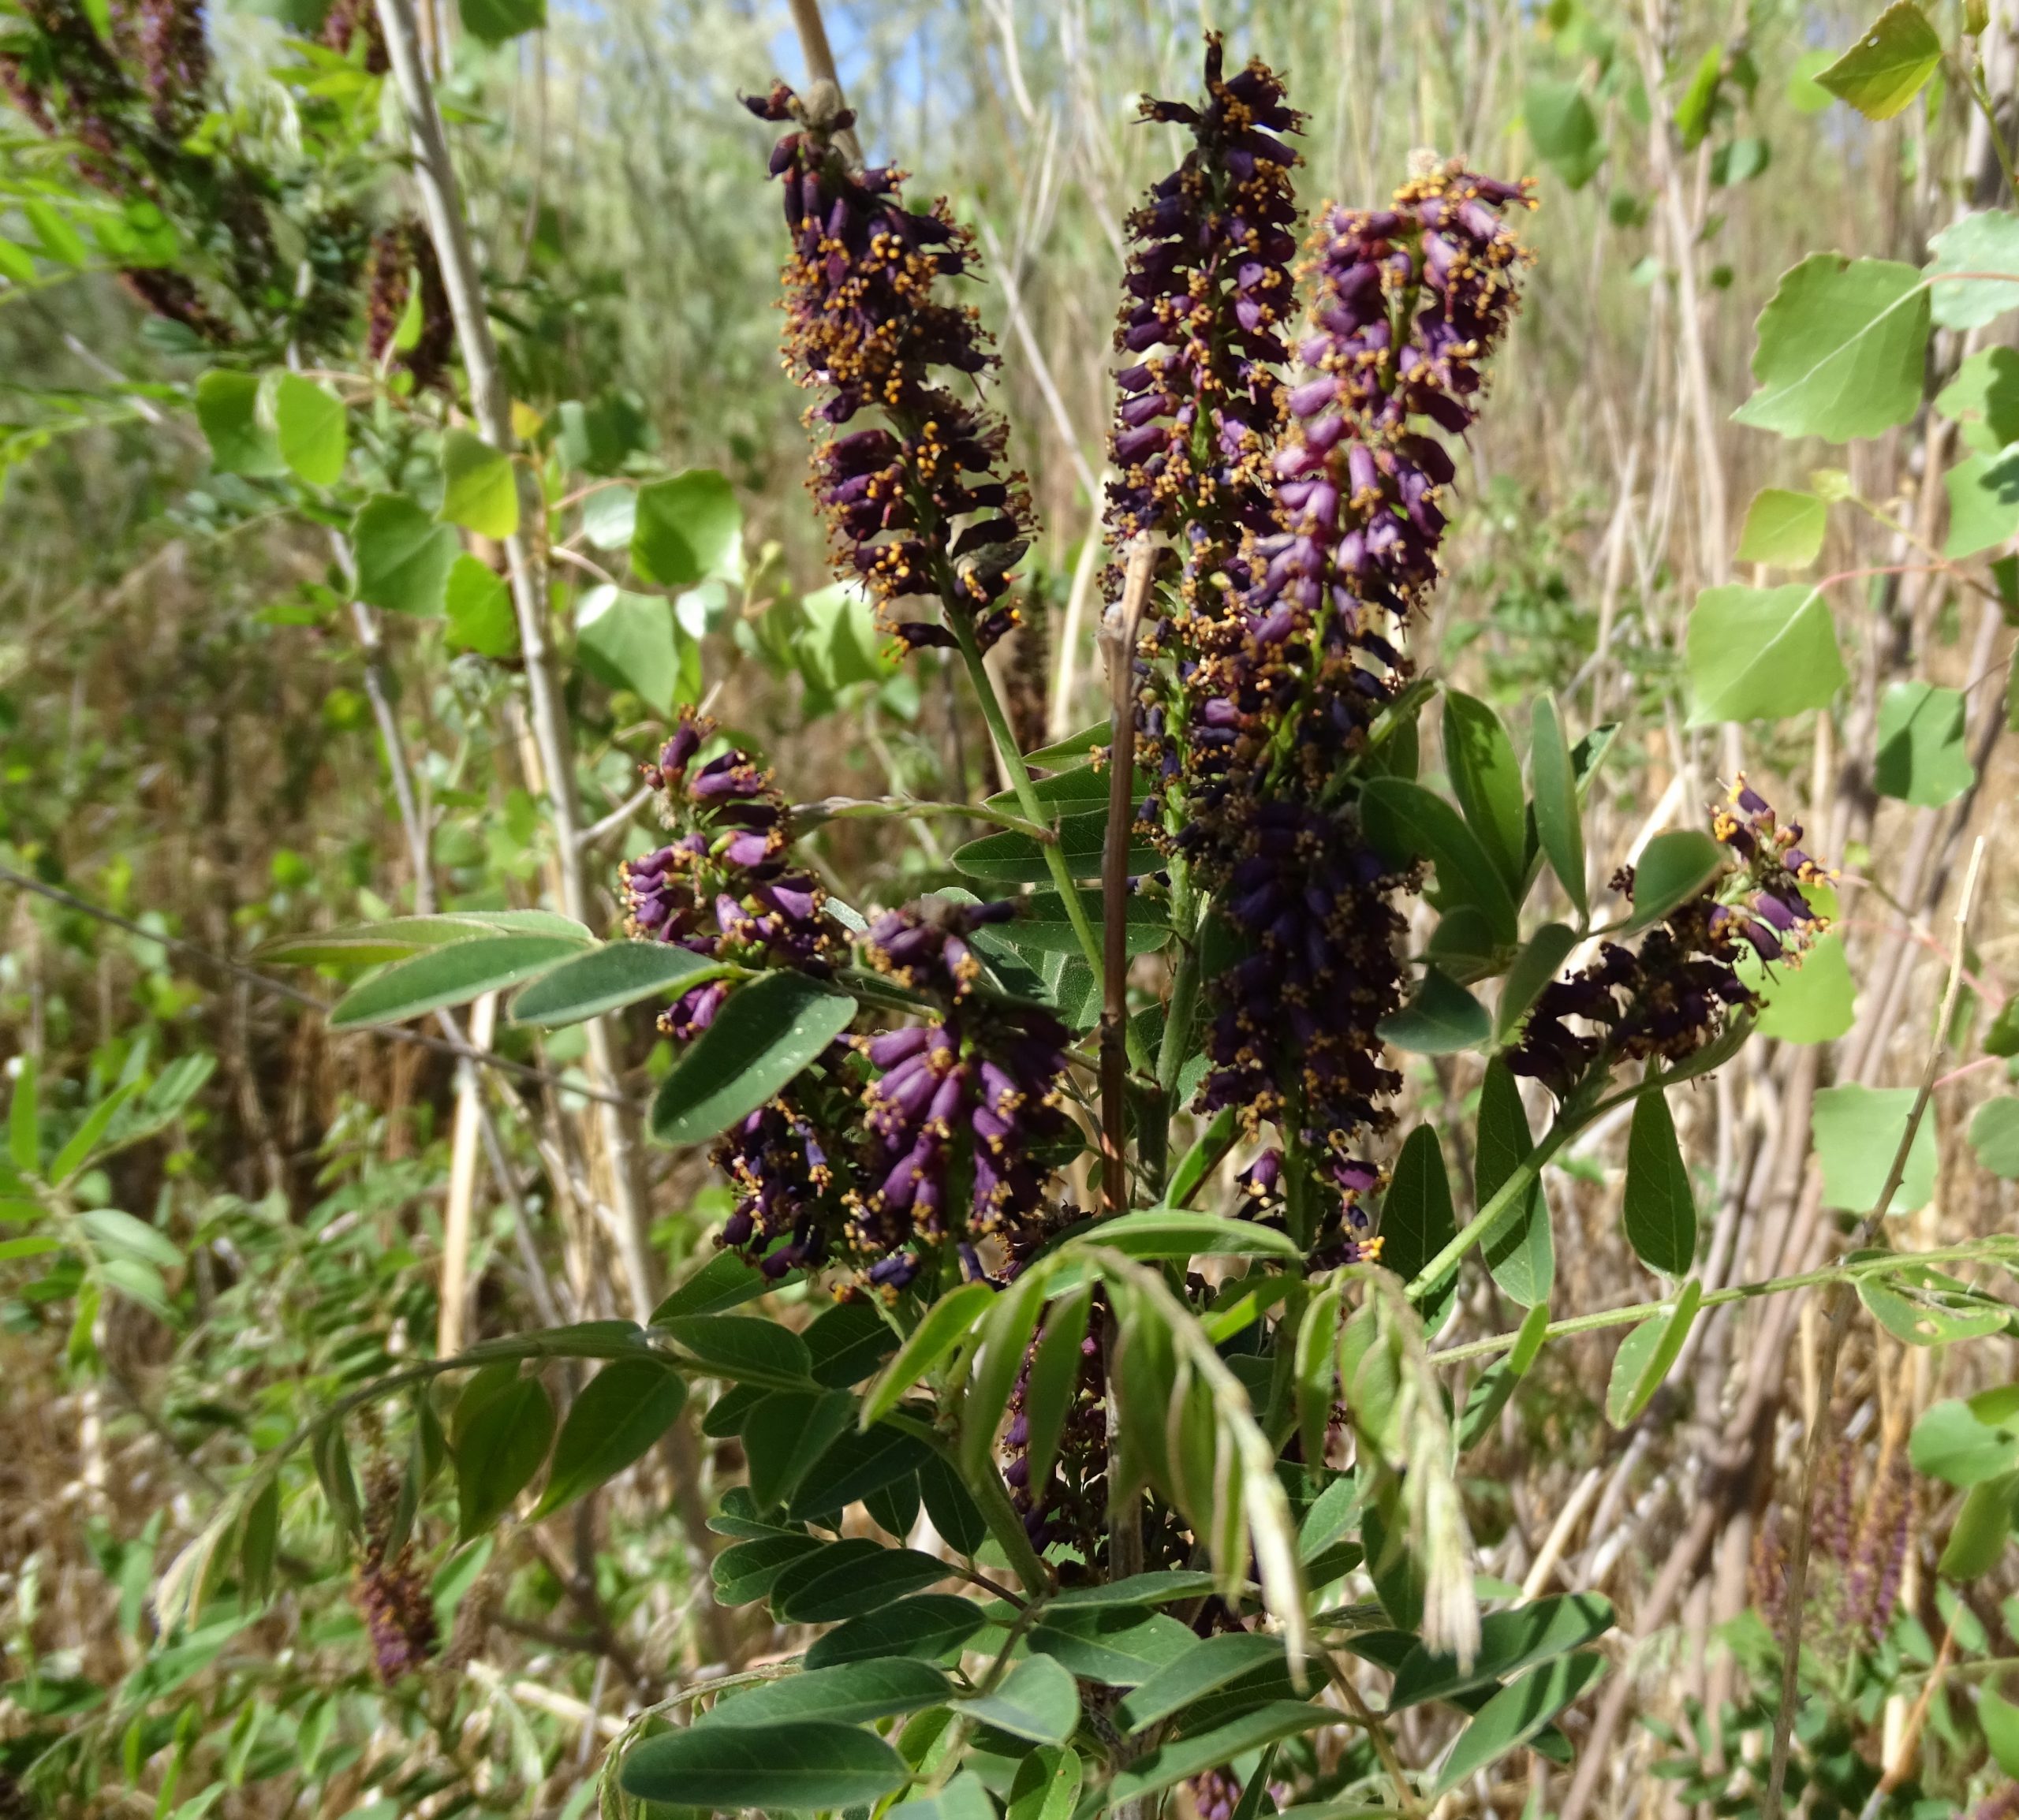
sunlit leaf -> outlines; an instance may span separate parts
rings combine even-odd
[[[1736,556],[1739,561],[1786,568],[1807,568],[1821,552],[1827,524],[1827,503],[1812,493],[1770,487],[1760,490],[1748,508]]]
[[[662,1733],[635,1746],[624,1758],[618,1777],[625,1792],[641,1799],[723,1811],[756,1808],[808,1811],[868,1805],[902,1785],[909,1776],[906,1765],[890,1746],[865,1729],[830,1721],[800,1721],[766,1725],[701,1725]]]
[[[1760,319],[1752,372],[1758,389],[1734,416],[1736,421],[1791,437],[1817,436],[1837,442],[1875,435],[1909,420],[1920,402],[1930,319],[1928,291],[1914,268],[1894,262],[1816,252],[1788,271]]]
[[[1880,121],[1894,117],[1909,103],[1942,62],[1942,44],[1921,7],[1913,0],[1895,0],[1838,59],[1815,75],[1817,85],[1855,107],[1869,119]]]
[[[510,457],[468,431],[451,428],[445,436],[442,451],[444,491],[440,517],[487,538],[502,540],[512,535],[519,526],[519,505],[516,476]]]
[[[706,1142],[776,1095],[848,1027],[857,1009],[853,998],[797,972],[782,971],[767,974],[732,992],[702,1035],[688,1048],[662,1083],[653,1105],[649,1127],[658,1142],[670,1146]]]
[[[1690,725],[1781,718],[1828,704],[1847,678],[1827,600],[1819,590],[1799,582],[1769,589],[1733,585],[1702,590],[1689,617],[1685,653],[1691,705]]]

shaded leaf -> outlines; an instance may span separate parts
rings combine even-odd
[[[1444,695],[1443,741],[1446,765],[1465,818],[1512,892],[1518,892],[1525,869],[1526,809],[1520,767],[1511,740],[1498,714],[1483,701],[1449,688]]]
[[[1396,862],[1424,858],[1436,867],[1438,892],[1449,903],[1463,903],[1480,911],[1495,942],[1512,947],[1519,936],[1514,904],[1503,878],[1476,837],[1454,808],[1422,786],[1398,778],[1376,778],[1364,785],[1361,800],[1368,837],[1384,856]]]
[[[1537,155],[1573,191],[1583,188],[1603,164],[1607,154],[1595,114],[1577,81],[1544,79],[1530,83],[1524,94],[1523,121]]]
[[[1035,1654],[1052,1658],[1072,1673],[1116,1687],[1136,1687],[1192,1647],[1199,1640],[1188,1626],[1167,1614],[1138,1606],[1062,1607],[1054,1601],[1029,1635],[1029,1647]]]
[[[1409,1132],[1398,1156],[1381,1210],[1379,1228],[1383,1264],[1407,1284],[1457,1235],[1454,1203],[1443,1154],[1436,1131],[1426,1121]],[[1435,1330],[1455,1292],[1457,1273],[1456,1268],[1425,1294],[1421,1304],[1425,1328]]]
[[[823,1721],[853,1725],[905,1713],[942,1701],[954,1691],[946,1675],[925,1661],[903,1658],[886,1658],[809,1670],[730,1695],[718,1700],[700,1722],[709,1726],[771,1725]]]
[[[1124,1802],[1138,1799],[1211,1769],[1225,1766],[1247,1752],[1273,1741],[1337,1721],[1337,1712],[1326,1706],[1292,1701],[1275,1700],[1209,1731],[1167,1743],[1115,1776],[1104,1796],[1110,1811]]]
[[[873,1803],[903,1785],[909,1772],[891,1746],[864,1729],[832,1722],[801,1721],[772,1725],[700,1725],[648,1738],[627,1754],[618,1778],[625,1792],[641,1799],[707,1809],[779,1808],[797,1811],[844,1807]]]
[[[734,1607],[765,1598],[785,1569],[826,1546],[804,1534],[778,1534],[738,1542],[717,1556],[711,1565],[711,1576],[718,1602]]]
[[[514,1376],[464,1421],[460,1409],[453,1445],[458,1497],[459,1538],[465,1542],[494,1524],[539,1470],[554,1437],[554,1418],[551,1400],[537,1378]]]
[[[685,1382],[670,1367],[647,1359],[628,1359],[610,1363],[585,1386],[570,1407],[555,1444],[553,1466],[534,1519],[537,1520],[607,1479],[640,1459],[671,1427],[685,1404]]]
[[[2019,1386],[1999,1388],[1965,1400],[1946,1399],[1935,1403],[1916,1420],[1909,1438],[1909,1457],[1916,1471],[1964,1489],[2019,1468]]]
[[[577,655],[583,666],[610,688],[628,689],[662,716],[670,716],[677,705],[692,696],[684,688],[681,645],[672,603],[662,597],[625,591],[606,584],[588,590],[576,609]]]
[[[1650,927],[1696,895],[1722,872],[1729,858],[1725,849],[1709,835],[1696,830],[1675,830],[1655,837],[1646,846],[1635,869],[1632,913],[1625,927],[1630,931]]]
[[[1537,696],[1531,714],[1531,764],[1536,830],[1539,846],[1580,916],[1588,915],[1585,850],[1579,792],[1588,773],[1581,775],[1568,746],[1562,718],[1553,696],[1546,691]]]
[[[369,499],[357,513],[352,527],[357,598],[371,606],[418,617],[435,617],[443,612],[448,576],[461,550],[454,529],[438,523],[414,502],[398,495],[381,494]]]
[[[757,1508],[767,1510],[791,1495],[801,1478],[853,1421],[856,1404],[844,1391],[771,1391],[756,1403],[742,1421],[738,1430],[748,1462],[749,1488]]]
[[[1465,988],[1453,982],[1435,965],[1427,966],[1416,993],[1400,1010],[1380,1020],[1377,1028],[1381,1039],[1398,1048],[1423,1054],[1448,1054],[1485,1046],[1492,1034],[1492,1021],[1487,1012]]]
[[[1872,781],[1879,793],[1922,807],[1941,807],[1965,793],[1976,779],[1965,745],[1965,698],[1961,692],[1915,680],[1890,684],[1881,699]]]
[[[795,1519],[830,1515],[890,1484],[916,1475],[932,1456],[927,1442],[885,1422],[861,1431],[844,1423],[842,1430],[804,1473],[791,1505]]]
[[[1628,1239],[1637,1256],[1650,1268],[1673,1277],[1685,1274],[1695,1258],[1696,1214],[1692,1186],[1663,1094],[1658,1089],[1641,1095],[1635,1104],[1629,1136],[1624,1196],[1624,1221]]]
[[[909,1657],[929,1660],[942,1657],[965,1642],[986,1620],[976,1602],[953,1594],[925,1594],[890,1602],[839,1624],[816,1639],[806,1652],[805,1664],[810,1671],[883,1658]]]
[[[859,1616],[950,1577],[949,1564],[916,1550],[886,1547],[867,1538],[850,1538],[826,1546],[819,1554],[790,1564],[772,1585],[772,1609],[784,1622],[823,1623]]]
[[[810,1380],[811,1356],[804,1341],[794,1332],[763,1317],[735,1317],[716,1315],[655,1317],[655,1325],[706,1370],[729,1378],[755,1382],[784,1381],[778,1387],[791,1388]]]
[[[1615,1619],[1610,1601],[1595,1592],[1537,1600],[1511,1610],[1491,1614],[1482,1620],[1478,1651],[1470,1666],[1461,1666],[1455,1657],[1427,1650],[1420,1643],[1415,1644],[1398,1668],[1387,1708],[1391,1713],[1433,1698],[1442,1699],[1514,1676],[1541,1661],[1583,1647],[1610,1630]]]
[[[1233,1632],[1204,1639],[1166,1664],[1126,1695],[1114,1710],[1116,1722],[1129,1732],[1136,1732],[1177,1713],[1196,1700],[1262,1665],[1284,1660],[1282,1639],[1260,1632]]]
[[[2004,1179],[2019,1179],[2019,1097],[2002,1095],[1984,1102],[1973,1115],[1968,1132],[1968,1142],[1980,1165],[1992,1174]]]

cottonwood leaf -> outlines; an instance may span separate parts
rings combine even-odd
[[[1932,255],[1927,268],[1934,323],[1942,327],[1961,330],[1981,326],[2019,304],[2019,215],[2003,210],[1968,214],[1935,236],[1930,244]],[[2000,274],[1996,277],[1961,278],[1950,275],[1961,273]]]
[[[1827,509],[1824,502],[1812,493],[1770,487],[1760,490],[1748,507],[1737,554],[1737,561],[1787,568],[1807,568],[1821,552],[1827,529]]]
[[[1925,807],[1941,807],[1965,793],[1976,779],[1965,743],[1965,698],[1961,692],[1915,680],[1890,684],[1880,702],[1873,781],[1879,794]]]
[[[1847,677],[1827,603],[1820,590],[1798,582],[1769,589],[1730,585],[1701,591],[1689,617],[1685,653],[1692,726],[1726,722],[1784,718],[1804,710],[1827,706]]]
[[[444,494],[440,517],[484,537],[502,541],[518,529],[519,505],[516,476],[510,457],[468,431],[452,428],[444,438],[442,457]]]
[[[638,489],[630,553],[633,568],[644,580],[674,587],[691,586],[723,569],[737,545],[741,529],[741,510],[729,480],[715,469],[696,468]]]
[[[1752,370],[1757,388],[1734,420],[1792,437],[1818,436],[1835,442],[1873,436],[1910,420],[1920,401],[1930,320],[1929,296],[1920,272],[1896,262],[1816,253],[1788,270],[1759,319]]]
[[[1879,1199],[1905,1132],[1916,1092],[1912,1087],[1880,1088],[1849,1083],[1819,1090],[1813,1098],[1812,1132],[1823,1173],[1823,1206],[1862,1214],[1871,1211]],[[1886,1213],[1909,1212],[1925,1205],[1933,1191],[1938,1158],[1933,1121],[1924,1117],[1916,1128],[1901,1180]]]
[[[1874,121],[1890,119],[1904,110],[1939,66],[1942,57],[1941,42],[1920,6],[1913,0],[1896,0],[1838,59],[1814,76],[1816,84]]]

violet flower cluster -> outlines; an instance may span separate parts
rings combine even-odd
[[[1184,543],[1185,601],[1191,610],[1217,613],[1220,602],[1200,599],[1200,589],[1241,558],[1244,533],[1265,534],[1274,524],[1267,461],[1283,419],[1280,369],[1289,357],[1286,326],[1293,311],[1296,207],[1289,174],[1299,159],[1279,135],[1299,130],[1303,117],[1286,104],[1283,83],[1259,58],[1227,80],[1218,35],[1208,36],[1203,105],[1144,98],[1143,118],[1189,127],[1195,144],[1177,169],[1155,184],[1127,223],[1133,241],[1114,345],[1130,362],[1116,376],[1120,394],[1110,449],[1118,476],[1108,487],[1109,532],[1118,542],[1152,530],[1170,532]]]
[[[1596,959],[1578,972],[1544,987],[1527,1017],[1519,1042],[1507,1052],[1510,1069],[1543,1081],[1559,1099],[1566,1098],[1595,1066],[1607,1069],[1620,1060],[1682,1061],[1717,1039],[1731,1015],[1756,1009],[1760,1000],[1736,971],[1744,945],[1763,963],[1796,965],[1827,923],[1811,905],[1801,887],[1823,882],[1828,874],[1800,848],[1801,826],[1781,826],[1772,807],[1741,776],[1713,819],[1713,832],[1734,857],[1725,872],[1648,931],[1636,951],[1612,942],[1601,942]],[[1614,881],[1631,901],[1635,879],[1629,867]]]
[[[646,775],[662,793],[668,822],[681,832],[671,843],[623,864],[621,873],[629,932],[636,938],[676,944],[696,954],[755,969],[785,966],[826,978],[843,948],[842,931],[826,912],[824,889],[790,856],[786,804],[769,771],[740,749],[731,748],[696,766],[695,760],[715,731],[713,722],[687,710]],[[691,989],[660,1019],[661,1028],[677,1040],[689,1041],[708,1027],[733,986],[719,979]]]
[[[1526,191],[1450,166],[1410,180],[1379,212],[1323,209],[1312,244],[1317,286],[1297,383],[1286,387],[1293,154],[1280,135],[1298,126],[1278,77],[1259,62],[1226,81],[1218,43],[1209,39],[1203,106],[1145,101],[1147,117],[1189,125],[1195,145],[1130,219],[1136,240],[1117,345],[1144,357],[1121,375],[1111,503],[1118,535],[1161,531],[1181,540],[1184,570],[1169,610],[1151,619],[1139,651],[1139,738],[1163,790],[1161,837],[1215,901],[1242,956],[1209,983],[1206,1110],[1237,1106],[1252,1132],[1273,1121],[1338,1196],[1319,1223],[1342,1244],[1355,1242],[1358,1198],[1379,1177],[1358,1153],[1362,1135],[1384,1128],[1398,1078],[1381,1066],[1379,1025],[1404,995],[1395,894],[1413,882],[1367,846],[1345,787],[1373,721],[1409,675],[1406,619],[1433,580],[1445,520],[1438,501],[1455,467],[1438,434],[1462,434],[1477,410],[1485,363],[1506,332],[1521,254],[1501,214]]]
[[[936,904],[887,913],[871,924],[863,946],[868,964],[901,986],[937,1001],[937,1019],[861,1039],[861,1050],[878,1073],[863,1097],[872,1151],[851,1233],[856,1250],[879,1254],[892,1268],[876,1281],[897,1284],[914,1244],[935,1244],[954,1236],[969,1277],[986,1275],[976,1242],[995,1236],[1013,1251],[1032,1225],[1047,1218],[1046,1192],[1056,1169],[1048,1154],[1073,1134],[1073,1121],[1062,1108],[1070,1031],[1043,1008],[978,992],[982,969],[965,938],[975,928],[1006,920],[1015,912],[1010,903],[965,906]]]
[[[870,589],[883,624],[909,647],[953,646],[957,621],[985,651],[1017,623],[1017,609],[1005,599],[1032,532],[1032,512],[1024,477],[1004,468],[1006,429],[991,413],[965,402],[938,379],[941,369],[978,379],[995,361],[975,309],[939,300],[937,281],[970,274],[976,265],[972,234],[955,222],[943,198],[920,213],[905,204],[897,169],[852,170],[831,136],[853,121],[846,111],[817,120],[782,83],[747,105],[763,120],[797,124],[775,146],[770,170],[783,181],[785,213],[794,248],[784,268],[786,366],[802,385],[827,394],[808,413],[809,426],[847,425],[869,408],[883,420],[825,441],[813,457],[813,487],[828,520],[840,569]],[[905,617],[906,602],[936,600],[946,624]]]

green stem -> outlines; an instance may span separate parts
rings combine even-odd
[[[1174,861],[1172,870],[1172,920],[1180,947],[1157,1064],[1157,1081],[1164,1098],[1166,1116],[1175,1104],[1177,1085],[1185,1062],[1202,983],[1197,946],[1200,910],[1182,862]]]
[[[1978,1243],[1927,1252],[1890,1255],[1720,1289],[1704,1296],[1699,1311],[1807,1288],[1855,1281],[1926,1265],[1980,1261],[1997,1255],[1997,1248]],[[1566,1318],[1551,1323],[1544,1330],[1544,1342],[1566,1336],[1636,1323],[1674,1306],[1673,1297]],[[1430,1355],[1431,1363],[1443,1367],[1510,1350],[1520,1336],[1515,1331],[1450,1348]]]
[[[1036,796],[1032,778],[1013,734],[972,627],[965,615],[950,608],[945,615],[957,643],[985,722],[1025,817],[1032,822],[1047,824],[1044,807]],[[1096,980],[1103,975],[1103,960],[1101,943],[1065,856],[1055,839],[1041,844],[1041,849],[1084,956]],[[1150,1067],[1140,1038],[1131,1027],[1126,1035],[1131,1067],[1147,1075]]]
[[[1051,1591],[1052,1579],[1011,1504],[999,1472],[992,1468],[968,1485],[991,1535],[1002,1550],[1010,1567],[1032,1599],[1043,1599]],[[935,1438],[935,1445],[949,1466],[959,1471],[956,1449]]]

